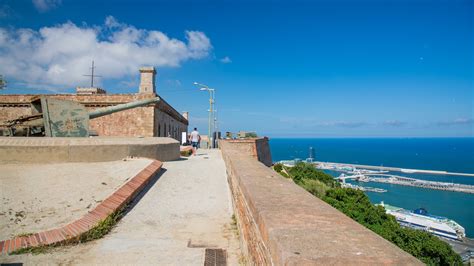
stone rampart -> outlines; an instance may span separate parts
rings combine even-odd
[[[312,195],[288,179],[284,178],[257,160],[271,161],[271,155],[257,149],[268,146],[267,139],[255,139],[253,140],[243,140],[221,141],[220,145],[227,169],[229,183],[232,193],[235,212],[238,222],[241,239],[241,246],[250,264],[263,265],[312,265],[317,264],[328,265],[423,265],[420,261],[356,222],[326,203]]]
[[[243,155],[246,155],[254,158],[262,163],[267,166],[272,166],[272,161],[268,137],[262,138],[251,138],[245,139],[225,140],[221,141],[225,144],[226,143],[231,143],[232,149],[233,151],[238,152]]]

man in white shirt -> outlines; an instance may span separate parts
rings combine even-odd
[[[192,148],[193,155],[195,155],[200,141],[201,139],[199,132],[198,133],[197,128],[193,128],[195,129],[190,133],[189,140],[191,142],[193,149]]]

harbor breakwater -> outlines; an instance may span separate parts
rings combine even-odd
[[[462,184],[441,182],[421,180],[417,179],[398,176],[393,175],[380,175],[374,174],[376,175],[366,175],[365,178],[359,178],[358,181],[367,182],[376,182],[394,184],[398,185],[418,187],[430,189],[450,191],[457,192],[466,193],[470,193],[474,194],[474,186]],[[378,177],[370,177],[372,176],[380,176]],[[389,176],[385,178],[384,176]]]

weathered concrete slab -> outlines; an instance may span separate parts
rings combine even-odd
[[[0,137],[0,163],[48,163],[71,162],[90,162],[113,161],[122,159],[131,156],[138,157],[142,157],[164,161],[176,160],[180,158],[179,142],[171,138],[164,138],[148,137],[144,138],[122,137],[105,137],[83,138],[52,138],[40,137],[36,138],[6,137]]]
[[[315,197],[288,179],[284,178],[258,161],[256,156],[243,152],[242,143],[223,141],[221,147],[229,176],[229,181],[233,196],[235,212],[238,218],[242,239],[243,250],[253,264],[260,265],[405,265],[422,265],[418,260],[381,237],[351,219],[328,204]]]

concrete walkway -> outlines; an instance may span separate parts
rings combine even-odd
[[[108,235],[102,239],[76,246],[57,248],[50,253],[37,255],[25,255],[0,257],[0,262],[22,262],[28,264],[48,263],[65,264],[75,264],[79,263],[92,264],[148,264],[171,265],[203,265],[205,247],[224,248],[228,253],[228,264],[233,265],[237,264],[240,252],[238,238],[231,225],[232,208],[230,194],[228,187],[225,166],[219,150],[200,150],[196,156],[177,161],[164,163],[163,172],[145,194]]]

